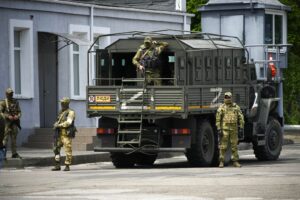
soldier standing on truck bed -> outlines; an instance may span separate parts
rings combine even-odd
[[[163,42],[153,41],[151,37],[147,36],[144,40],[144,44],[140,46],[140,47],[132,60],[132,63],[136,66],[138,71],[145,73],[147,84],[149,84],[152,82],[156,85],[161,85],[160,72],[161,74],[160,67],[158,61],[158,57],[161,53],[167,46],[168,44],[167,42]]]
[[[54,144],[54,149],[53,149],[55,156],[55,165],[52,171],[57,171],[61,170],[60,163],[60,153],[61,147],[64,147],[65,152],[66,156],[65,163],[65,167],[64,171],[70,171],[70,167],[72,159],[72,138],[74,138],[77,130],[74,124],[75,118],[75,111],[69,108],[70,99],[66,97],[65,97],[60,100],[61,104],[61,109],[58,115],[57,120],[54,124],[53,128],[54,128],[55,132],[54,139],[55,139]]]
[[[220,150],[219,161],[219,167],[222,168],[224,167],[224,159],[228,144],[230,141],[232,152],[232,156],[233,166],[236,167],[241,167],[241,166],[238,161],[239,160],[238,151],[238,131],[243,133],[244,123],[244,118],[239,106],[235,103],[232,102],[232,96],[231,92],[226,92],[224,96],[224,103],[218,108],[216,116],[216,125],[219,137],[219,146]]]
[[[6,91],[6,99],[3,100],[0,104],[0,112],[2,115],[5,121],[5,128],[3,142],[2,140],[4,155],[4,159],[6,159],[6,155],[7,145],[9,136],[11,140],[11,144],[12,158],[21,158],[21,157],[17,152],[16,143],[18,131],[18,129],[21,129],[20,123],[21,111],[18,101],[14,98],[13,97],[14,91],[10,88],[9,87]]]

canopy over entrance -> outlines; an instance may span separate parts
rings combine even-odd
[[[60,39],[55,42],[63,42],[66,44],[64,45],[58,49],[58,51],[69,45],[74,44],[76,44],[80,46],[89,46],[93,43],[92,42],[77,35],[65,33],[46,32],[41,32],[51,34],[58,37]]]

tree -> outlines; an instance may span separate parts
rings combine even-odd
[[[288,68],[284,72],[284,76],[285,80],[283,85],[284,95],[284,108],[285,124],[300,124],[300,64],[300,34],[299,36],[300,28],[300,2],[297,0],[281,0],[281,4],[282,3],[291,7],[292,11],[288,13],[288,43],[292,45],[289,52],[288,59]]]
[[[187,0],[187,12],[195,14],[195,17],[192,18],[191,23],[191,30],[194,31],[201,31],[201,14],[198,10],[201,6],[205,5],[208,1],[209,0]]]
[[[291,7],[292,11],[288,13],[288,43],[293,45],[289,50],[288,61],[288,68],[284,72],[284,82],[283,86],[284,94],[284,115],[286,124],[300,124],[300,33],[300,0],[280,0],[280,2],[286,5]],[[208,2],[208,0],[187,0],[187,11],[196,15],[192,18],[191,25],[191,31],[201,31],[201,14],[198,10],[199,8]]]

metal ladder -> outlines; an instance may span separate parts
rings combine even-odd
[[[141,143],[142,134],[143,128],[143,120],[144,100],[144,96],[146,89],[145,78],[135,78],[127,79],[122,78],[122,83],[119,96],[121,104],[120,109],[120,113],[118,119],[118,133],[117,142],[118,146],[134,146],[140,147]],[[136,85],[126,85],[129,83],[136,83]]]

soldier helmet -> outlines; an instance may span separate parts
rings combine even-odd
[[[224,97],[227,98],[231,98],[232,97],[232,93],[230,92],[225,92]]]
[[[62,103],[64,103],[69,104],[70,102],[70,98],[66,97],[64,97],[59,101]]]
[[[152,43],[152,37],[148,36],[146,36],[144,40],[144,43]]]
[[[6,94],[10,94],[14,93],[13,89],[11,88],[7,88],[6,90]]]

